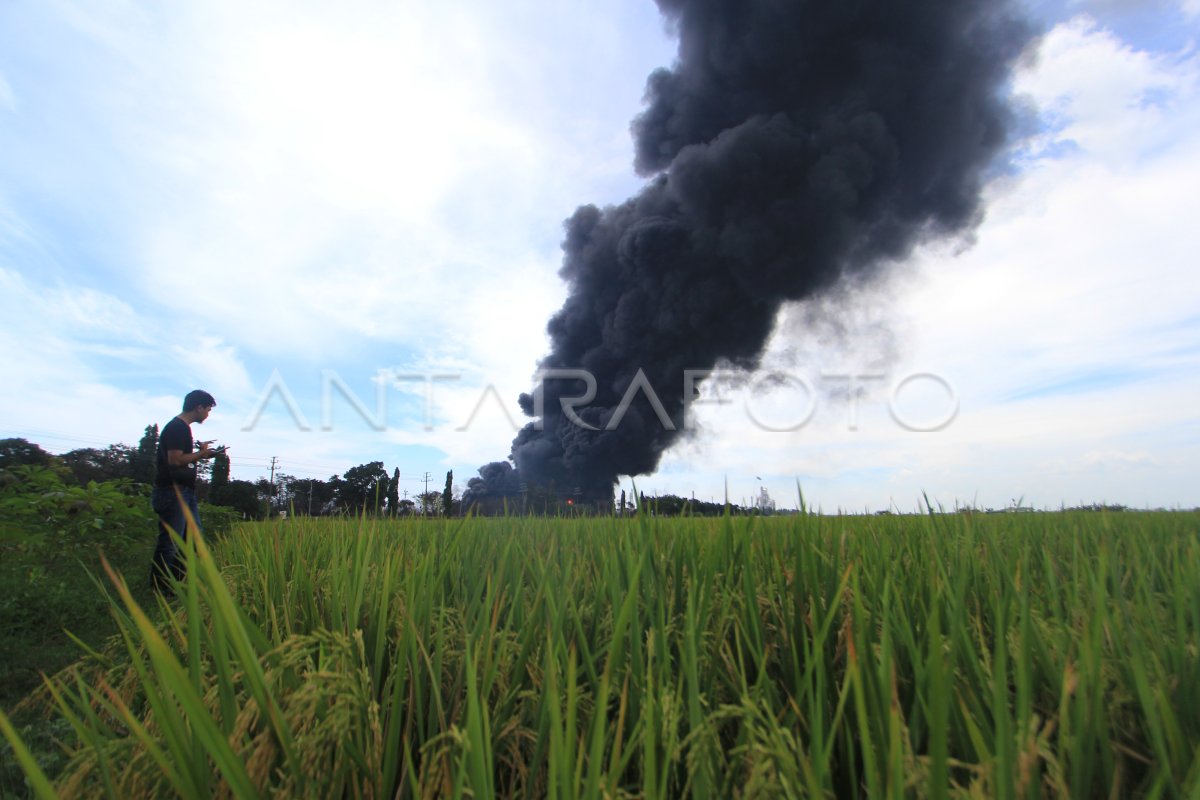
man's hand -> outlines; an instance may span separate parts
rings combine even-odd
[[[215,440],[200,441],[199,444],[200,448],[197,454],[200,459],[207,459],[215,457],[220,451],[211,449],[209,448]]]

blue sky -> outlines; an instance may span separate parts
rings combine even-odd
[[[399,4],[363,0],[334,7],[276,2],[84,3],[15,1],[0,5],[0,345],[7,380],[0,387],[0,436],[23,436],[55,451],[138,439],[145,424],[169,420],[186,390],[204,386],[220,401],[202,434],[229,444],[237,477],[263,476],[273,455],[287,474],[321,478],[372,459],[400,469],[411,492],[426,471],[464,485],[479,464],[507,455],[517,404],[546,348],[544,324],[565,296],[557,273],[562,222],[579,203],[616,203],[638,190],[628,129],[649,71],[672,60],[674,45],[650,1]],[[1200,462],[1200,281],[1195,280],[1200,174],[1200,2],[1106,0],[1033,6],[1047,33],[1013,82],[1017,101],[1037,123],[1016,147],[1015,170],[1000,174],[987,191],[987,218],[968,249],[929,246],[883,281],[786,310],[768,349],[764,374],[708,386],[695,435],[668,454],[658,474],[637,479],[641,489],[712,497],[750,498],[761,485],[789,506],[799,479],[810,502],[825,509],[915,508],[922,492],[941,502],[1003,506],[1017,497],[1041,506],[1106,501],[1141,506],[1200,506],[1194,466]],[[839,329],[817,321],[816,308],[835,308]],[[853,374],[864,391],[851,402],[844,376]],[[310,425],[301,431],[280,388]]]

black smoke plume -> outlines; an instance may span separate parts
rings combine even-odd
[[[981,219],[980,193],[987,172],[1005,144],[1012,118],[1004,98],[1009,71],[1032,35],[1009,0],[656,0],[680,39],[677,62],[649,76],[645,111],[633,121],[637,171],[650,180],[638,195],[615,207],[581,206],[567,222],[561,275],[569,285],[569,297],[547,325],[553,346],[541,369],[583,369],[596,377],[596,397],[576,413],[593,430],[574,423],[560,408],[559,398],[584,395],[582,381],[550,380],[541,385],[544,414],[517,434],[511,455],[517,474],[502,462],[485,467],[471,489],[480,494],[525,482],[611,491],[617,476],[652,473],[665,450],[683,433],[684,370],[710,369],[721,359],[752,370],[783,303],[813,296],[846,276],[867,277],[881,266],[904,259],[923,240],[966,233]],[[640,369],[673,425],[665,425],[643,392],[614,429],[606,428]],[[522,394],[522,409],[533,417],[536,398]]]

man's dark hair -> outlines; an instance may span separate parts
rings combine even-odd
[[[183,402],[183,412],[188,412],[200,406],[207,406],[212,407],[216,405],[216,401],[211,394],[202,390],[193,390],[186,395]]]

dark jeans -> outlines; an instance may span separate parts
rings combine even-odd
[[[184,509],[188,509],[196,526],[200,528],[200,519],[194,490],[187,487],[156,487],[152,491],[151,500],[153,509],[158,516],[158,536],[151,571],[151,583],[156,589],[163,590],[169,589],[169,583],[164,579],[169,575],[181,581],[185,573],[185,562],[180,556],[177,545],[168,532],[168,525],[182,540],[187,540],[187,525]],[[175,494],[178,488],[179,496]]]

